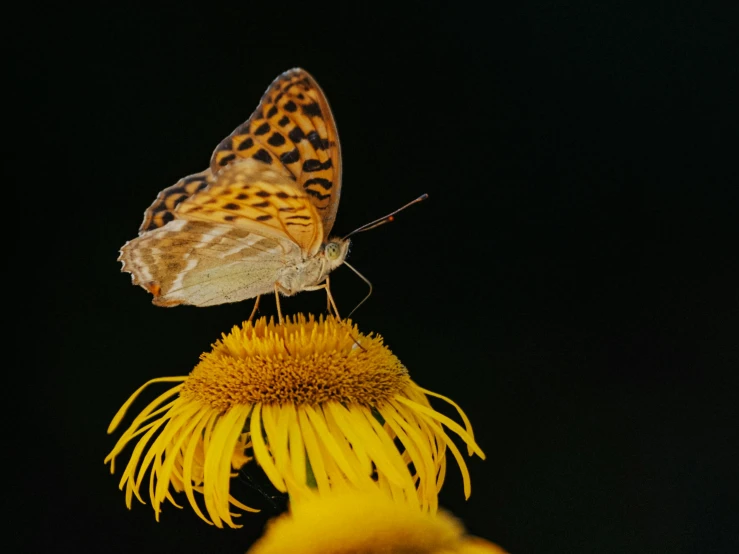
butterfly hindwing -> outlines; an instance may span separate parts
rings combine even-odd
[[[341,162],[340,145],[335,122],[326,97],[312,76],[302,69],[292,69],[282,74],[272,83],[263,96],[259,105],[250,118],[236,129],[216,147],[211,159],[211,169],[214,174],[235,160],[249,158],[258,160],[289,176],[308,197],[319,213],[324,229],[324,235],[328,236],[335,220],[341,189]]]
[[[267,237],[244,228],[228,225],[215,225],[208,222],[176,219],[128,242],[123,246],[119,260],[123,261],[123,270],[132,273],[134,283],[142,286],[154,295],[153,303],[160,306],[175,306],[181,304],[205,306],[237,301],[272,292],[279,271],[301,258],[299,249],[292,241]]]

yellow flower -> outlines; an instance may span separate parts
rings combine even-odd
[[[447,448],[452,452],[462,472],[465,496],[471,492],[469,473],[460,451],[444,430],[446,426],[467,444],[469,455],[485,456],[474,440],[469,420],[455,403],[412,382],[406,369],[377,336],[362,334],[348,321],[299,316],[280,325],[264,319],[235,328],[215,344],[188,376],[155,379],[142,386],[119,410],[108,429],[109,434],[118,426],[128,408],[143,389],[153,382],[180,382],[154,400],[134,419],[105,460],[115,472],[114,461],[128,443],[137,441],[120,482],[130,509],[133,495],[143,502],[140,490],[147,472],[149,493],[157,519],[165,499],[176,505],[169,487],[184,492],[195,512],[208,523],[236,527],[228,504],[254,512],[229,494],[230,479],[241,466],[255,460],[278,490],[294,497],[315,489],[322,494],[337,486],[369,491],[379,488],[393,498],[435,513],[437,496],[445,477]],[[442,398],[455,407],[465,427],[431,408],[426,395]],[[202,494],[206,515],[197,500],[195,493]]]
[[[270,521],[263,535],[246,554],[410,554],[506,554],[501,548],[483,539],[466,535],[462,524],[450,515],[442,511],[435,514],[420,511],[407,504],[395,502],[385,495],[369,492],[339,491],[326,494],[304,496],[300,502],[292,501],[289,512]]]

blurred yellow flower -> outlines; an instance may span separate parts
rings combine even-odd
[[[301,496],[299,501],[291,500],[290,511],[270,521],[263,535],[246,554],[452,554],[506,554],[500,547],[483,539],[466,535],[462,523],[445,512],[423,512],[405,503],[397,502],[378,492],[334,491],[325,494],[310,494]]]
[[[445,478],[447,448],[454,455],[462,473],[466,498],[472,490],[464,458],[443,427],[451,431],[466,443],[469,455],[485,456],[475,441],[469,419],[453,401],[415,385],[406,369],[377,336],[361,334],[351,322],[328,317],[317,320],[300,315],[279,325],[264,318],[235,327],[212,346],[188,376],[153,379],[138,389],[116,414],[107,431],[113,432],[144,387],[156,382],[179,382],[148,405],[134,420],[105,459],[115,472],[115,459],[129,443],[136,442],[120,482],[130,509],[133,495],[143,502],[140,490],[145,476],[149,473],[149,493],[157,520],[165,499],[176,505],[169,487],[184,493],[196,513],[209,524],[235,526],[229,504],[248,511],[256,511],[232,498],[228,488],[235,471],[254,459],[277,489],[294,497],[315,489],[321,494],[340,486],[366,491],[380,489],[394,499],[434,513],[437,508],[437,497]],[[455,407],[465,427],[431,408],[426,395],[441,398]],[[203,495],[204,513],[194,493]]]

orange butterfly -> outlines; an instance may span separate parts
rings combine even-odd
[[[336,216],[341,189],[341,155],[336,125],[325,95],[312,77],[303,69],[292,69],[279,76],[268,88],[255,112],[216,147],[207,170],[184,178],[162,191],[146,212],[138,237],[123,245],[119,259],[134,281],[154,295],[153,303],[160,306],[190,305],[205,306],[238,301],[275,291],[291,295],[303,290],[328,289],[325,282],[329,273],[343,263],[349,248],[349,239],[328,238]]]
[[[328,284],[328,274],[344,262],[350,246],[349,236],[392,220],[395,213],[427,196],[422,197],[384,217],[361,227],[343,238],[329,237],[336,215],[341,189],[341,152],[336,125],[326,97],[314,79],[304,70],[297,68],[283,73],[268,88],[255,112],[216,147],[207,170],[184,178],[160,192],[156,200],[147,210],[137,238],[127,242],[121,249],[122,270],[131,273],[133,281],[154,295],[153,303],[160,306],[190,305],[207,306],[239,301],[272,292],[292,295],[304,290],[326,289],[331,304],[338,315]]]

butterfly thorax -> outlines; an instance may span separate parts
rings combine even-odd
[[[350,240],[345,239],[332,238],[321,246],[320,250],[315,256],[305,257],[301,262],[283,269],[279,274],[278,281],[285,295],[291,295],[307,288],[321,284],[326,278],[328,274],[343,263],[349,250]]]

